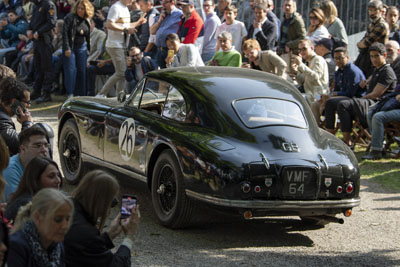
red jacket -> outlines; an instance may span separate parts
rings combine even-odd
[[[179,24],[179,28],[177,33],[184,44],[194,44],[196,40],[199,36],[203,36],[203,29],[204,25],[203,21],[201,17],[197,12],[196,10],[193,10],[189,18],[185,23],[185,18],[183,15]]]

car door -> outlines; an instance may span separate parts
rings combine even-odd
[[[121,167],[134,171],[140,174],[145,174],[146,162],[146,150],[150,135],[151,142],[158,133],[150,133],[151,125],[158,122],[161,118],[161,114],[168,92],[169,85],[164,82],[152,79],[143,79],[134,92],[128,99],[123,107],[112,110],[106,119],[105,160]]]

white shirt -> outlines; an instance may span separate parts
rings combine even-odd
[[[109,11],[107,18],[107,20],[109,20],[116,23],[122,23],[124,27],[129,28],[130,26],[131,17],[130,16],[129,9],[119,1],[118,1],[112,5]],[[123,48],[127,45],[125,44],[124,43],[124,33],[121,31],[116,31],[109,29],[108,30],[108,37],[106,43],[106,47],[115,48]]]
[[[242,44],[242,40],[246,35],[247,37],[247,31],[245,27],[243,22],[237,21],[235,20],[231,25],[227,25],[226,22],[225,22],[217,28],[215,36],[218,38],[218,36],[221,32],[226,31],[231,33],[232,35],[232,43],[236,50],[240,53],[241,51]]]

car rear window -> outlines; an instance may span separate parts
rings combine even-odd
[[[302,128],[306,128],[307,126],[303,113],[299,106],[295,103],[287,100],[267,98],[253,98],[249,99],[243,99],[234,101],[233,106],[239,117],[246,126],[250,128],[253,128],[271,125],[289,125]]]

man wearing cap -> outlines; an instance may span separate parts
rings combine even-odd
[[[324,38],[315,43],[315,50],[316,54],[324,58],[327,63],[328,67],[329,75],[329,86],[331,87],[333,83],[334,79],[335,70],[336,66],[332,56],[333,41],[328,38]]]
[[[183,44],[194,44],[197,38],[203,36],[203,28],[204,24],[202,19],[195,9],[193,0],[181,0],[177,2],[179,7],[180,6],[183,12],[181,20],[179,24],[178,35],[180,39]]]
[[[156,35],[157,57],[156,55],[157,60],[157,64],[162,68],[166,68],[166,63],[165,59],[166,59],[168,50],[166,42],[166,38],[168,34],[177,32],[179,28],[179,23],[181,19],[183,12],[179,9],[175,7],[175,0],[162,0],[161,4],[162,4],[163,8],[161,14],[155,19],[155,23],[150,27],[150,33]]]

